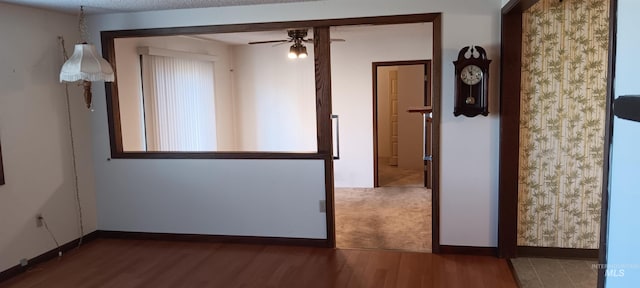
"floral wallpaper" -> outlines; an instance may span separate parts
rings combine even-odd
[[[606,91],[607,79],[609,22],[609,0],[541,0],[523,15],[523,51],[521,99],[518,229],[518,246],[530,246],[580,248],[598,248],[600,218]]]

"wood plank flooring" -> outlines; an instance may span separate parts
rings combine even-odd
[[[458,255],[438,255],[419,253],[375,250],[356,250],[301,247],[190,242],[155,241],[114,239],[97,239],[56,259],[41,264],[18,276],[0,284],[0,288],[11,287],[222,287],[226,288],[237,287],[350,287],[445,287],[449,288],[462,287],[483,288],[517,287],[505,259],[490,257]]]

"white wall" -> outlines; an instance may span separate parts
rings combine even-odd
[[[121,160],[113,159],[97,169],[96,174],[104,175],[97,180],[98,187],[108,187],[108,193],[99,190],[97,194],[99,229],[103,230],[230,235],[315,238],[320,239],[326,238],[325,214],[319,212],[319,199],[324,199],[324,178],[316,176],[324,173],[323,161],[307,160],[200,160]]]
[[[606,287],[640,287],[640,232],[638,228],[638,207],[640,203],[640,193],[638,193],[640,185],[640,154],[637,149],[640,145],[640,123],[614,117],[610,177],[609,206],[609,216],[607,240],[607,260],[608,268],[606,272],[612,275],[606,279]],[[637,83],[637,68],[640,62],[637,56],[637,48],[640,44],[640,40],[637,36],[637,28],[640,23],[640,19],[636,16],[640,9],[640,2],[633,0],[618,0],[618,14],[616,64],[614,88],[616,97],[623,95],[640,95],[640,88]]]
[[[290,45],[280,45],[275,47],[267,44],[261,45],[240,45],[234,46],[234,95],[238,133],[239,151],[278,151],[301,152],[317,152],[315,85],[315,75],[313,45],[306,44],[308,57],[304,59],[291,59],[287,57]]]
[[[495,246],[497,230],[498,129],[497,88],[499,53],[499,14],[501,0],[404,0],[391,2],[384,0],[327,0],[321,1],[270,5],[164,11],[91,16],[89,22],[94,40],[99,42],[99,30],[107,30],[300,20],[443,12],[443,87],[441,155],[441,245]],[[206,209],[198,205],[202,198],[194,196],[202,185],[225,188],[205,197],[216,198],[244,189],[247,176],[261,175],[275,179],[292,178],[279,171],[295,171],[316,185],[296,183],[286,187],[265,183],[252,195],[277,194],[285,197],[263,203],[296,215],[281,225],[290,225],[293,232],[286,235],[309,235],[303,231],[313,230],[314,235],[324,235],[324,214],[312,212],[317,209],[317,200],[324,189],[320,181],[324,177],[318,163],[298,168],[296,161],[260,160],[241,161],[236,164],[244,172],[236,174],[224,174],[226,169],[220,160],[121,160],[105,161],[109,156],[109,140],[103,87],[95,87],[96,111],[92,114],[95,168],[97,187],[99,228],[104,229],[127,229],[127,222],[142,216],[139,226],[149,231],[158,227],[163,219],[146,216],[158,207],[169,207],[177,192],[165,186],[169,184],[165,177],[184,182],[179,195],[190,209],[186,210],[165,210],[166,216],[180,222],[188,222],[194,215],[214,217],[212,211],[231,204],[236,211],[245,211],[246,217],[265,217],[273,223],[277,218],[262,211],[255,212],[250,203],[237,203],[222,199]],[[480,45],[488,49],[489,56],[492,60],[491,117],[453,118],[453,62],[460,48],[472,44]],[[334,93],[334,113],[339,114],[351,109],[362,111],[352,118],[341,118],[341,128],[352,133],[342,132],[341,137],[360,138],[372,142],[371,91],[348,90],[346,94]],[[360,155],[358,161],[366,166],[338,168],[342,159],[336,162],[336,169],[347,169],[347,176],[335,180],[350,186],[371,186],[372,182],[372,145],[341,147],[346,155]],[[339,69],[334,66],[333,89],[339,86],[360,85],[365,81],[371,90],[370,64]],[[244,223],[232,218],[227,225],[234,226],[241,225],[247,233],[257,234],[266,229],[257,223]],[[362,45],[363,51],[377,50],[388,45],[393,49],[401,47],[401,43],[379,39],[371,45]],[[149,182],[141,183],[137,180],[153,167],[159,167],[160,171]],[[211,233],[219,233],[222,229],[202,224],[198,228]],[[204,175],[196,168],[202,161],[211,169]],[[264,169],[262,163],[277,165],[284,170]],[[211,180],[211,176],[221,174],[229,176],[216,182]],[[148,206],[150,192],[154,195],[156,205]],[[116,193],[121,188],[142,194]],[[401,58],[427,58],[423,54],[406,56]],[[306,199],[295,198],[299,193],[310,194]],[[126,218],[119,217],[120,209],[126,209]],[[461,182],[460,175],[473,175]],[[366,80],[361,80],[353,75],[365,75]],[[467,143],[474,143],[474,149],[467,149]],[[127,207],[121,208],[113,203],[124,203]],[[342,43],[334,43],[332,52]],[[270,233],[280,231],[275,226]],[[306,201],[314,201],[313,208]]]
[[[420,170],[424,170],[423,149],[423,118],[421,114],[407,112],[408,108],[424,106],[424,81],[425,69],[424,65],[398,66],[398,119],[398,167],[403,169]]]
[[[460,245],[493,246],[497,245],[498,197],[499,123],[499,76],[500,52],[499,42],[500,30],[499,8],[491,15],[472,15],[466,14],[444,15],[443,32],[443,83],[441,133],[441,196],[441,214],[440,227],[447,227],[441,234],[441,244]],[[461,116],[453,117],[454,99],[454,67],[452,63],[463,46],[478,45],[486,49],[488,58],[492,60],[490,65],[489,106],[489,117],[479,116],[472,118]],[[486,29],[465,29],[465,25],[476,27],[483,27]]]
[[[231,69],[232,65],[231,46],[212,40],[203,40],[180,36],[172,37],[157,37],[123,38],[115,40],[116,60],[116,66],[122,126],[122,137],[124,151],[145,151],[144,122],[143,115],[141,83],[140,60],[137,48],[146,46],[158,48],[202,54],[215,55],[217,59],[214,64],[216,117],[217,129],[218,150],[224,151],[235,150],[236,142],[233,101],[231,85]]]
[[[416,24],[390,25],[372,27],[368,26],[360,27],[338,27],[331,29],[332,37],[346,39],[346,42],[334,42],[331,47],[332,89],[333,113],[340,115],[340,144],[341,158],[335,162],[335,187],[373,187],[373,120],[372,62],[415,60],[424,60],[431,59],[432,53],[432,27],[431,23]],[[401,109],[397,113],[404,113]]]
[[[77,40],[77,17],[58,13],[0,3],[0,62],[0,139],[2,145],[6,185],[0,186],[0,272],[18,264],[21,258],[29,259],[55,248],[55,244],[45,229],[36,227],[36,213],[42,213],[52,232],[61,244],[79,238],[79,219],[76,206],[70,142],[64,84],[59,83],[59,72],[63,63],[62,52],[57,36],[64,36],[69,54]],[[91,155],[90,121],[91,113],[85,108],[82,93],[75,85],[70,85],[72,117],[79,171],[79,184],[85,233],[96,230],[96,219],[93,165]]]

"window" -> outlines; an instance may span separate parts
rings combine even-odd
[[[287,30],[275,31],[207,34],[191,36],[183,35],[115,38],[113,42],[115,59],[119,123],[114,123],[114,131],[119,129],[120,135],[114,138],[115,153],[135,153],[133,157],[147,158],[140,153],[164,156],[157,153],[199,153],[197,157],[209,158],[206,153],[246,153],[250,159],[260,153],[272,155],[267,157],[307,157],[318,153],[315,71],[313,52],[313,45],[305,45],[309,56],[305,59],[288,59],[289,45],[258,44],[249,46],[248,42],[286,38]],[[182,158],[184,154],[175,154],[167,157]],[[288,154],[279,156],[273,154]]]
[[[146,151],[217,151],[215,108],[214,77],[214,62],[154,55],[141,55],[142,73],[142,91],[144,107],[144,122]]]

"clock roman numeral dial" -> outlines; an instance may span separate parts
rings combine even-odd
[[[483,74],[482,69],[479,67],[475,65],[468,65],[463,68],[460,74],[461,79],[465,84],[470,85],[474,85],[478,83],[482,80]]]

